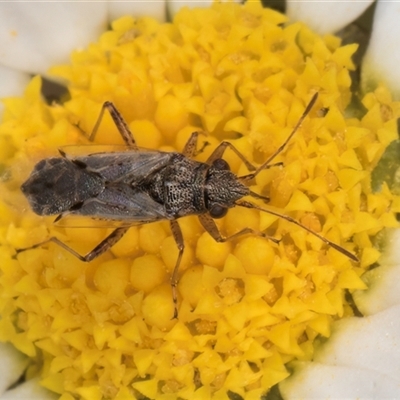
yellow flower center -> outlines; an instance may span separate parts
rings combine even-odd
[[[85,399],[183,398],[227,398],[234,393],[245,398],[258,398],[289,375],[287,364],[293,360],[311,360],[317,340],[329,337],[332,321],[354,313],[345,299],[346,292],[367,288],[360,277],[380,256],[371,239],[385,227],[398,226],[393,212],[400,209],[398,200],[385,185],[379,193],[371,192],[371,173],[389,143],[397,137],[398,104],[393,103],[387,89],[381,88],[363,97],[364,114],[361,119],[344,113],[351,99],[349,70],[354,68],[351,58],[357,45],[342,46],[335,36],[320,37],[300,23],[283,25],[287,18],[252,1],[243,5],[218,3],[207,9],[182,9],[170,24],[160,24],[151,19],[126,17],[115,21],[98,42],[72,54],[71,64],[51,68],[51,73],[66,80],[70,97],[61,104],[45,104],[40,95],[40,78],[33,78],[23,98],[5,100],[5,111],[0,130],[0,171],[2,175],[0,210],[0,310],[0,339],[11,343],[41,366],[42,385],[70,400],[78,396]],[[140,147],[181,152],[192,131],[205,131],[208,135],[200,139],[210,143],[196,158],[204,163],[220,140],[228,140],[252,163],[259,166],[273,154],[286,139],[316,91],[320,98],[282,154],[275,161],[284,165],[260,172],[250,190],[271,198],[269,205],[360,257],[358,264],[301,228],[275,216],[252,209],[234,208],[217,225],[226,236],[248,227],[281,240],[277,243],[251,234],[222,244],[214,241],[193,216],[178,220],[183,232],[185,248],[179,274],[178,297],[179,317],[172,320],[173,305],[169,281],[179,253],[167,222],[132,227],[109,252],[86,264],[53,243],[17,253],[15,249],[28,248],[54,235],[83,255],[103,240],[113,225],[106,221],[79,221],[66,218],[61,226],[53,225],[54,218],[42,218],[32,213],[19,188],[37,161],[55,154],[58,146],[87,143],[80,130],[91,133],[103,102],[112,101],[128,123]],[[96,144],[122,144],[112,120],[105,115],[96,137]],[[228,149],[224,156],[235,175],[249,174],[241,160]],[[62,150],[94,152],[90,147],[76,146]]]

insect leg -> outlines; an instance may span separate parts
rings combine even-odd
[[[59,239],[55,237],[51,237],[45,241],[26,249],[20,249],[16,251],[19,252],[39,247],[47,243],[52,242],[58,245],[73,255],[80,260],[84,262],[89,262],[95,259],[101,255],[109,249],[115,244],[119,241],[129,228],[130,227],[122,227],[116,229],[92,250],[83,256],[67,245]]]
[[[173,319],[177,318],[178,314],[177,303],[178,303],[177,294],[178,276],[179,268],[183,254],[184,248],[184,241],[181,229],[177,221],[175,220],[171,220],[170,225],[173,236],[178,248],[179,254],[170,280],[172,289],[172,294],[174,306],[174,312]]]
[[[89,136],[89,141],[94,141],[97,132],[100,125],[106,109],[108,110],[118,130],[126,145],[130,147],[134,150],[139,150],[134,139],[133,135],[124,119],[121,114],[114,105],[112,102],[106,101],[103,105],[98,118],[90,135]]]
[[[279,243],[279,240],[263,233],[264,232],[257,231],[251,228],[245,228],[241,230],[230,236],[226,237],[222,236],[215,222],[208,214],[202,214],[197,216],[198,217],[202,225],[212,237],[215,241],[220,242],[225,242],[236,238],[243,235],[250,234],[262,237],[270,240],[275,243]]]
[[[201,149],[197,150],[197,146],[198,138],[199,134],[205,135],[205,133],[203,132],[199,132],[195,131],[197,132],[193,132],[185,145],[185,146],[182,152],[185,157],[192,158],[203,151],[205,147],[210,144],[207,142],[205,142]]]
[[[240,151],[236,149],[236,147],[229,142],[224,142],[220,143],[206,161],[207,164],[211,164],[217,159],[221,159],[227,147],[229,147],[244,163],[250,172],[256,170],[256,167],[251,164]]]

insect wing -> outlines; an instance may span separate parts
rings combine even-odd
[[[130,151],[106,153],[96,153],[74,159],[83,163],[88,171],[96,172],[108,182],[119,183],[125,183],[134,184],[150,177],[155,172],[169,164],[175,153],[162,152],[161,151]]]
[[[143,224],[143,221],[130,221],[112,220],[104,218],[94,218],[89,216],[73,214],[69,211],[65,213],[60,215],[54,220],[54,224],[58,227],[67,228],[111,228],[115,229],[121,227],[128,227]]]
[[[111,185],[106,187],[103,192],[94,198],[88,199],[75,209],[69,213],[84,216],[89,216],[95,218],[123,221],[132,225],[136,224],[156,221],[167,218],[164,206],[156,202],[145,192],[138,188],[123,184],[124,185]]]
[[[77,168],[72,162],[64,158],[63,157],[45,159],[37,163],[29,178],[22,184],[21,189],[27,198],[34,212],[40,215],[52,215],[61,213],[67,210],[75,204],[83,202],[87,199],[95,196],[103,190],[103,183],[101,178],[86,170]]]
[[[85,157],[92,154],[112,153],[123,152],[132,152],[132,148],[125,145],[119,145],[111,144],[113,145],[97,144],[90,144],[82,144],[66,145],[59,147],[59,152],[66,155],[68,159],[69,158]]]

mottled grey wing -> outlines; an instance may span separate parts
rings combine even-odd
[[[70,214],[117,221],[123,221],[132,225],[136,224],[156,221],[164,219],[168,219],[164,206],[154,201],[147,193],[127,185],[112,185],[105,188],[97,197],[86,200],[78,207],[70,211]]]
[[[62,213],[67,211],[76,204],[80,204],[86,200],[94,197],[101,193],[104,187],[103,179],[96,174],[81,168],[78,168],[76,164],[64,158],[51,158],[42,160],[36,164],[29,178],[22,184],[21,189],[27,198],[33,211],[39,215],[53,215]]]
[[[85,156],[76,157],[74,159],[84,164],[87,170],[95,172],[104,178],[107,182],[126,183],[138,182],[151,175],[151,174],[168,165],[175,153],[162,152],[148,150],[150,151],[130,151],[106,153],[97,153]]]

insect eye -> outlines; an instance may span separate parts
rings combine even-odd
[[[215,169],[222,170],[230,170],[230,167],[228,163],[224,159],[220,158],[214,160],[212,164]]]
[[[213,205],[209,210],[210,216],[215,219],[221,218],[225,216],[229,208],[218,205]]]

